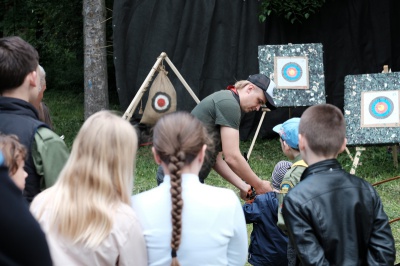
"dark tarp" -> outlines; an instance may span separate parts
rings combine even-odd
[[[258,21],[258,10],[260,2],[256,0],[206,0],[198,1],[168,0],[159,1],[153,0],[119,0],[114,2],[113,19],[114,60],[119,98],[122,110],[125,111],[161,53],[165,52],[174,64],[200,100],[208,95],[252,74],[259,72],[258,55],[258,45],[297,43],[322,43],[324,48],[324,61],[327,101],[343,109],[344,95],[344,76],[351,74],[378,73],[382,71],[383,65],[388,64],[394,72],[400,70],[400,0],[327,0],[322,9],[301,24],[292,24],[287,20],[271,15],[264,24]],[[260,132],[261,137],[274,136],[270,129],[290,116],[300,116],[304,107],[282,108],[267,114]],[[195,106],[195,102],[171,70],[169,76],[177,92],[178,98],[178,110],[190,110]],[[246,140],[258,125],[260,113],[247,114],[241,126],[241,139]],[[141,118],[137,110],[134,115],[134,119]],[[147,92],[143,98],[143,107],[147,100]]]

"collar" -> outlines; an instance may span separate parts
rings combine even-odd
[[[337,160],[338,159],[328,159],[313,164],[307,167],[304,171],[302,175],[300,180],[302,180],[306,178],[311,175],[330,170],[337,169],[342,169],[341,165],[340,164]]]
[[[239,95],[236,88],[234,87],[236,86],[230,85],[228,87],[227,85],[227,90],[229,90],[233,93],[232,94],[239,104],[240,106],[240,100]]]
[[[188,184],[191,184],[196,183],[201,184],[199,180],[199,179],[198,175],[189,173],[186,173],[182,174],[182,186],[184,186]],[[164,178],[164,180],[162,184],[168,184],[169,187],[170,183],[170,175],[165,175]]]
[[[0,96],[0,112],[6,112],[4,113],[11,112],[20,115],[27,115],[37,120],[39,120],[38,112],[34,106],[28,102],[25,101],[17,98]]]

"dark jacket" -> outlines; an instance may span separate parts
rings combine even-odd
[[[3,159],[0,151],[0,235],[0,265],[16,265],[43,266],[52,265],[49,249],[46,240],[45,236],[38,223],[29,211],[27,203],[23,198],[20,191],[8,176],[8,169],[2,163]]]
[[[39,127],[47,127],[43,122],[39,121],[37,110],[30,103],[16,98],[4,97],[0,97],[0,132],[6,134],[13,134],[17,135],[20,141],[28,150],[28,155],[26,160],[24,169],[28,173],[28,177],[26,179],[26,184],[24,192],[24,197],[30,202],[32,201],[33,197],[40,193],[41,189],[40,183],[42,177],[37,174],[31,153],[32,144],[34,140],[34,135]]]
[[[249,263],[256,266],[270,266],[288,265],[287,256],[287,246],[288,238],[277,226],[278,199],[275,192],[270,192],[265,194],[257,195],[253,203],[247,203],[243,205],[244,214],[245,214],[246,223],[253,223],[253,229],[251,236],[249,250]]]
[[[378,193],[368,182],[344,171],[336,159],[329,159],[309,166],[304,172],[301,178],[301,182],[288,193],[284,200],[283,213],[288,230],[290,240],[296,249],[301,265],[393,265],[395,260],[395,249],[393,236]]]

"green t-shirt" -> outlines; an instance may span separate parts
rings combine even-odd
[[[221,90],[210,95],[205,98],[193,109],[191,113],[201,121],[202,121],[213,138],[216,146],[216,151],[222,151],[221,143],[220,128],[222,126],[224,126],[239,130],[240,123],[242,114],[239,103],[233,95],[231,91],[227,90]]]

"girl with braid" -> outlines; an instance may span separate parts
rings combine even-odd
[[[198,175],[205,158],[206,147],[211,143],[207,132],[202,123],[192,115],[186,112],[175,112],[164,116],[157,122],[153,130],[153,146],[152,150],[155,162],[163,168],[165,174],[163,183],[157,187],[132,197],[132,205],[142,227],[147,246],[149,265],[188,265],[192,266],[217,265],[244,265],[246,261],[248,244],[247,233],[244,216],[239,199],[232,190],[210,186],[200,183]]]

